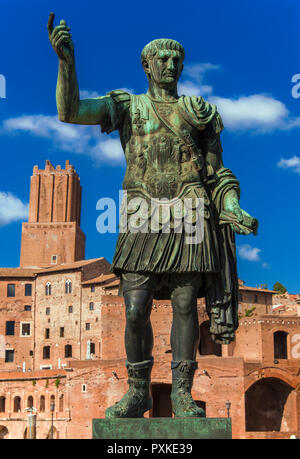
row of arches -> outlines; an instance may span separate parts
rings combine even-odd
[[[25,401],[25,406],[22,406],[22,400],[20,396],[13,397],[12,402],[12,411],[15,413],[19,413],[23,411],[27,408],[36,408],[39,412],[43,412],[50,411],[50,405],[54,403],[55,411],[64,411],[64,395],[60,394],[58,397],[58,402],[56,406],[56,398],[54,394],[53,394],[49,396],[42,395],[36,400],[37,406],[34,407],[34,400],[33,396],[29,395]],[[0,413],[4,413],[11,410],[7,406],[7,400],[5,396],[0,396]]]
[[[293,387],[281,379],[273,377],[266,377],[252,384],[245,393],[245,432],[288,432],[297,430],[297,422],[291,414],[296,411],[297,399],[297,395]],[[150,417],[172,417],[172,406],[170,397],[172,388],[171,384],[155,383],[150,385],[153,398],[153,407],[150,413]],[[202,400],[195,400],[198,405],[206,411],[206,402]]]

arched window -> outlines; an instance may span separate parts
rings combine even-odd
[[[33,397],[31,396],[29,396],[27,400],[27,406],[28,408],[32,408],[33,406]]]
[[[69,358],[72,357],[72,346],[68,344],[68,345],[65,346],[65,358]]]
[[[50,409],[51,411],[55,411],[55,396],[53,395],[51,395],[50,400]]]
[[[43,359],[50,359],[50,346],[44,346],[43,349]]]
[[[59,410],[61,413],[64,409],[64,396],[62,393],[59,398]]]
[[[288,333],[287,333],[283,331],[278,331],[273,334],[274,343],[274,359],[286,359],[288,358],[287,345],[287,339]]]
[[[66,279],[65,286],[65,293],[68,294],[72,293],[72,283],[70,279],[68,279],[67,281]]]
[[[3,396],[1,396],[0,399],[0,412],[5,412],[5,406],[6,398]]]
[[[42,395],[40,398],[40,404],[39,411],[41,412],[45,412],[45,396]]]
[[[18,396],[17,395],[14,399],[14,412],[16,412],[16,413],[21,411],[21,398]]]
[[[49,282],[47,282],[45,286],[45,294],[46,296],[50,296],[51,294],[51,283]]]

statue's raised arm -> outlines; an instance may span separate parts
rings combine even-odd
[[[59,25],[54,28],[54,13],[50,13],[47,25],[49,40],[59,59],[59,66],[56,93],[56,100],[59,119],[64,122],[79,124],[85,124],[89,125],[100,124],[107,114],[107,106],[105,98],[100,98],[80,100],[75,64],[74,46],[70,32],[70,27],[68,27],[65,20],[61,20]]]

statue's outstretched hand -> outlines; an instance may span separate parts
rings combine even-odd
[[[229,192],[224,199],[224,206],[223,210],[220,215],[220,224],[229,224],[234,232],[245,235],[252,234],[257,235],[258,221],[240,207],[238,198],[235,192],[231,193]]]
[[[67,62],[71,62],[74,58],[74,46],[71,37],[70,31],[70,27],[67,27],[66,22],[63,20],[60,21],[60,25],[53,28],[53,24],[55,15],[51,12],[49,16],[48,22],[47,26],[49,39],[51,44],[59,58]]]

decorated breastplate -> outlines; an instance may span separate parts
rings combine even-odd
[[[146,96],[133,96],[131,107],[131,137],[126,146],[125,152],[127,163],[127,168],[123,184],[123,188],[127,190],[138,190],[151,197],[172,199],[178,196],[185,184],[203,182],[204,160],[201,151],[197,148],[192,137],[192,128],[183,123],[180,132],[180,137],[165,125],[162,119],[167,118],[178,117],[175,104],[157,104],[154,110],[151,102],[147,102]]]

